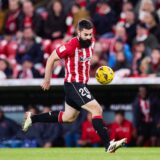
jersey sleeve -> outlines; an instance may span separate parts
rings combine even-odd
[[[95,39],[93,36],[92,41],[91,48],[94,49],[96,40]]]
[[[71,43],[68,43],[64,44],[60,46],[57,48],[56,47],[56,52],[60,59],[61,58],[62,59],[67,57],[71,55],[72,55],[73,51],[73,45],[72,47]]]

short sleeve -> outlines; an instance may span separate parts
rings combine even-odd
[[[95,41],[96,41],[94,37],[93,36],[92,41],[91,48],[94,49],[95,45]]]
[[[62,59],[68,57],[66,56],[70,56],[73,52],[73,47],[68,43],[65,44],[60,46],[56,49],[56,52],[60,59],[61,58]]]

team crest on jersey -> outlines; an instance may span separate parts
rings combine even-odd
[[[64,45],[59,48],[59,52],[62,52],[67,49],[66,48]]]
[[[86,58],[81,56],[80,58],[80,62],[84,62],[92,60],[91,59],[91,57],[86,57]]]

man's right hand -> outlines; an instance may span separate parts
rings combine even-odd
[[[50,81],[48,81],[44,80],[41,85],[42,89],[45,91],[45,90],[49,90],[50,86]]]

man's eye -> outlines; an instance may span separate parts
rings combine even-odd
[[[89,36],[87,35],[92,36],[92,34],[91,34],[85,34],[85,36]]]

